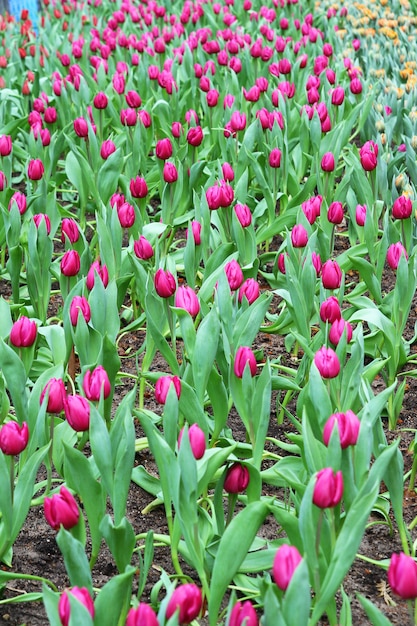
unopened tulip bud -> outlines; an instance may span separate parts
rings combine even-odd
[[[274,148],[270,153],[269,158],[269,164],[271,168],[279,168],[281,163],[281,152],[278,148]]]
[[[328,379],[337,377],[340,371],[340,362],[336,352],[330,348],[324,346],[316,352],[314,358],[314,362],[320,374],[323,378]]]
[[[412,557],[402,553],[397,554],[395,552],[391,557],[390,564],[388,570],[388,582],[393,592],[401,598],[409,600],[417,598],[417,563]]]
[[[25,316],[21,316],[13,325],[10,334],[10,343],[17,348],[29,347],[33,345],[37,336],[37,326],[35,321],[30,319]]]
[[[306,228],[301,224],[295,224],[291,232],[291,242],[294,248],[301,248],[306,246],[308,241],[308,234]]]
[[[70,426],[76,431],[79,432],[87,431],[89,429],[90,421],[90,406],[88,400],[82,396],[78,395],[69,395],[65,398],[64,407],[65,417]]]
[[[335,160],[334,156],[332,152],[328,152],[323,155],[321,162],[321,169],[325,172],[333,172],[335,168]]]
[[[100,92],[95,95],[93,100],[93,104],[96,109],[106,109],[108,105],[108,99],[107,95],[103,92]]]
[[[340,287],[342,278],[342,272],[340,267],[336,261],[329,259],[323,265],[321,271],[322,283],[324,288],[329,289],[337,289]]]
[[[100,155],[103,160],[107,160],[109,156],[115,152],[116,150],[116,146],[112,140],[108,139],[108,140],[103,141],[100,150]]]
[[[233,606],[228,624],[230,626],[258,626],[259,622],[256,612],[252,604],[249,600],[243,602],[239,601]]]
[[[172,143],[169,138],[165,138],[160,140],[156,143],[155,152],[157,158],[162,160],[166,160],[172,157],[173,151]]]
[[[201,126],[194,126],[189,129],[187,133],[187,141],[191,146],[196,147],[200,146],[202,142],[204,137],[203,132]]]
[[[61,595],[58,604],[58,613],[62,626],[69,626],[71,611],[71,604],[69,599],[69,595],[74,596],[79,602],[85,606],[85,607],[93,619],[95,611],[93,600],[87,588],[83,587],[76,587],[77,586],[65,590]]]
[[[88,400],[93,401],[99,401],[102,393],[105,400],[110,394],[111,390],[111,386],[108,375],[103,366],[99,365],[95,369],[86,371],[83,381],[83,390]]]
[[[329,333],[329,339],[332,344],[337,346],[344,333],[346,333],[346,342],[348,343],[351,341],[353,333],[352,327],[350,323],[342,318],[339,318],[332,323]]]
[[[242,285],[244,278],[242,270],[238,262],[234,259],[233,259],[225,265],[225,271],[230,288],[232,291],[236,291]]]
[[[73,126],[76,133],[80,138],[87,138],[88,136],[88,124],[86,119],[82,117],[78,117],[80,118],[75,119],[73,123]]]
[[[131,228],[135,222],[136,217],[134,207],[130,203],[126,202],[119,207],[117,207],[117,213],[121,227],[124,228]]]
[[[323,322],[327,321],[331,323],[341,318],[341,310],[338,299],[334,296],[331,296],[324,301],[323,301],[320,307],[320,317]]]
[[[0,136],[0,156],[3,157],[9,156],[12,150],[12,140],[10,135],[4,135]]]
[[[153,257],[154,253],[153,248],[149,241],[142,235],[141,235],[139,239],[134,242],[134,252],[137,257],[142,260],[147,260]]]
[[[237,218],[242,227],[245,228],[249,226],[252,222],[252,214],[249,208],[246,204],[241,204],[239,203],[235,205],[234,210]]]
[[[341,470],[335,473],[331,467],[320,470],[317,474],[316,481],[313,493],[313,503],[320,508],[333,508],[339,504],[343,495],[343,476]]]
[[[67,236],[70,243],[76,243],[78,240],[80,235],[79,228],[77,222],[73,219],[69,218],[65,218],[62,220],[61,231],[61,240],[64,244]]]
[[[279,589],[285,591],[288,587],[296,569],[302,560],[302,557],[298,550],[295,546],[291,546],[287,544],[284,544],[279,547],[275,555],[273,565],[273,576],[275,583]]]
[[[83,296],[74,296],[71,302],[69,312],[71,323],[74,327],[77,323],[80,312],[84,318],[87,323],[91,320],[91,311],[90,306],[87,299]]]
[[[254,354],[250,347],[244,346],[240,346],[237,350],[235,355],[234,364],[234,372],[236,377],[242,378],[246,367],[248,365],[250,370],[251,376],[255,376],[257,368],[256,359]]]
[[[193,455],[197,460],[203,457],[206,449],[206,442],[205,435],[202,429],[195,423],[189,427],[188,432],[188,436],[190,443],[190,445]],[[184,428],[182,428],[179,434],[178,441],[178,449],[180,447],[184,432]]]
[[[157,402],[161,404],[165,404],[168,394],[171,385],[174,385],[175,391],[179,400],[181,391],[181,380],[176,376],[162,376],[156,381],[155,388],[155,398]]]
[[[323,442],[328,447],[332,433],[335,428],[338,429],[341,448],[344,449],[352,445],[356,445],[358,438],[360,426],[360,421],[354,412],[349,410],[344,413],[339,412],[331,415],[325,423],[323,431]]]
[[[198,298],[196,294],[192,288],[188,286],[180,286],[177,290],[175,296],[175,306],[186,310],[193,318],[198,314],[200,310],[200,306]]]
[[[365,224],[366,219],[367,209],[366,205],[362,205],[358,204],[356,207],[355,217],[357,225],[363,227]]]
[[[107,267],[106,265],[101,265],[100,261],[96,259],[92,264],[87,274],[86,283],[87,289],[91,291],[93,289],[96,278],[96,275],[100,279],[105,287],[107,287],[109,279]]]
[[[69,277],[77,275],[80,269],[80,260],[79,253],[75,250],[69,250],[65,252],[61,260],[60,267],[62,275]]]
[[[28,169],[28,177],[30,180],[37,181],[41,179],[44,173],[44,166],[41,160],[39,159],[34,159],[29,162]]]
[[[19,454],[26,448],[29,437],[29,432],[27,423],[25,422],[21,425],[13,421],[5,422],[0,430],[0,449],[5,455],[14,456]]]
[[[234,171],[230,163],[226,162],[222,164],[222,172],[224,180],[231,182],[234,180],[235,174],[234,176]]]
[[[154,611],[151,606],[141,601],[136,608],[131,608],[128,613],[125,626],[159,626],[159,622],[157,617]]]
[[[259,284],[256,280],[252,278],[248,278],[248,279],[244,281],[239,289],[238,296],[238,300],[240,304],[245,297],[250,305],[259,297],[260,293],[260,289]]]
[[[332,105],[337,106],[341,106],[344,100],[345,95],[344,91],[344,87],[339,86],[332,90],[331,99],[331,101]]]
[[[250,477],[249,472],[246,466],[238,462],[237,462],[228,468],[225,479],[224,484],[224,490],[228,493],[240,493],[244,491],[247,487],[249,483]]]
[[[168,603],[166,611],[166,617],[169,619],[178,612],[178,623],[182,625],[190,624],[192,621],[198,617],[202,609],[203,601],[201,590],[193,583],[186,583],[175,588]]]
[[[403,256],[408,260],[408,255],[406,250],[401,242],[397,242],[390,245],[387,251],[387,255],[386,256],[388,264],[393,270],[397,269],[401,258]]]
[[[43,389],[40,396],[40,404],[42,404],[46,394],[48,398],[46,411],[50,413],[57,414],[61,413],[64,408],[64,403],[66,395],[65,387],[62,379],[51,378],[47,383]]]
[[[163,298],[168,298],[174,294],[176,290],[176,283],[175,278],[171,272],[164,270],[161,268],[157,270],[154,279],[154,283],[155,289],[158,295]]]
[[[178,172],[176,166],[172,162],[168,161],[167,160],[164,164],[163,171],[163,178],[166,183],[171,184],[177,181],[178,179]]]
[[[61,486],[60,491],[52,496],[44,499],[44,512],[46,520],[51,527],[57,531],[60,529],[61,525],[67,530],[68,530],[78,524],[80,513],[77,503],[74,497],[65,486]]]
[[[194,220],[191,224],[191,228],[194,240],[195,245],[200,245],[201,243],[201,229],[202,227],[200,222]]]
[[[375,169],[377,165],[378,149],[378,145],[374,142],[370,140],[365,143],[361,148],[359,152],[360,159],[362,167],[366,171],[371,171]]]
[[[410,217],[412,212],[412,203],[409,197],[403,196],[399,196],[394,202],[392,209],[392,215],[394,219],[406,219]]]
[[[147,196],[148,192],[148,187],[146,182],[144,178],[138,176],[134,179],[131,179],[130,184],[130,190],[132,197],[137,198],[143,198]]]
[[[344,216],[343,206],[341,202],[336,201],[331,203],[328,209],[327,217],[329,222],[333,224],[341,224],[343,220]]]

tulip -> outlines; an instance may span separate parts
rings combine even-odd
[[[180,286],[177,290],[175,296],[175,306],[179,308],[185,309],[193,318],[198,314],[200,310],[200,306],[198,298],[196,294],[192,288],[188,286]]]
[[[278,269],[282,274],[286,274],[285,261],[288,256],[288,252],[284,252],[279,254],[277,262]]]
[[[245,228],[249,226],[252,222],[252,214],[249,208],[246,204],[241,204],[239,203],[235,205],[234,210],[237,218],[242,227]]]
[[[166,183],[171,184],[177,181],[178,179],[178,172],[176,166],[172,163],[168,161],[166,161],[163,168],[163,178]]]
[[[279,589],[285,591],[288,587],[296,569],[302,560],[302,557],[298,550],[295,546],[291,546],[287,544],[283,544],[278,549],[275,555],[273,563],[273,576],[275,583]]]
[[[257,368],[256,360],[255,356],[253,352],[250,347],[244,346],[240,346],[237,350],[235,355],[234,366],[234,372],[236,377],[242,378],[247,364],[248,365],[252,376],[255,376]]]
[[[178,612],[178,624],[183,625],[190,624],[193,620],[197,618],[201,611],[203,602],[201,590],[193,583],[187,583],[177,587],[173,592],[168,603],[166,611],[166,616],[168,619]]]
[[[312,264],[315,269],[317,277],[320,275],[322,265],[320,255],[314,251],[313,250],[311,258]]]
[[[130,203],[126,202],[119,207],[117,207],[117,213],[121,227],[124,228],[131,228],[135,222],[136,217],[134,207]]]
[[[362,166],[365,171],[371,171],[375,169],[377,165],[378,145],[372,141],[367,141],[361,148],[359,152],[360,160]]]
[[[366,205],[361,205],[359,203],[356,207],[356,210],[355,217],[357,225],[363,227],[365,223],[366,219],[367,208]]]
[[[156,381],[155,388],[155,398],[157,402],[161,404],[165,404],[171,384],[173,384],[175,389],[176,394],[178,399],[180,398],[181,390],[181,380],[176,376],[162,376]]]
[[[42,221],[45,225],[46,231],[49,236],[51,229],[51,224],[49,216],[46,214],[41,213],[33,215],[33,220],[37,228],[39,228]]]
[[[321,169],[325,172],[333,172],[335,168],[335,160],[334,156],[332,152],[328,152],[323,155],[321,162]]]
[[[226,162],[222,164],[222,172],[224,180],[231,182],[234,180],[234,171],[230,163]]]
[[[327,217],[329,222],[333,224],[341,224],[344,217],[343,206],[341,202],[336,201],[331,203],[328,209]]]
[[[55,414],[59,414],[63,411],[64,407],[64,403],[66,395],[65,387],[62,379],[51,378],[44,387],[41,393],[40,398],[40,404],[42,404],[46,393],[48,398],[46,411]]]
[[[181,123],[177,121],[178,122],[172,122],[171,129],[172,134],[174,138],[178,139],[181,135],[182,131],[182,125]]]
[[[69,395],[65,398],[64,405],[64,409],[65,417],[70,426],[76,431],[79,432],[87,431],[89,429],[90,421],[90,406],[88,400],[82,396],[78,395]]]
[[[403,196],[399,196],[394,202],[392,209],[392,215],[394,219],[406,219],[410,217],[412,212],[412,203],[409,197]]]
[[[4,191],[4,190],[7,186],[7,179],[3,171],[0,171],[0,191]]]
[[[187,133],[187,141],[191,146],[196,147],[200,146],[203,140],[203,131],[201,127],[202,126],[194,126],[189,129]]]
[[[320,317],[323,322],[327,321],[331,323],[341,318],[341,310],[338,299],[334,296],[331,296],[324,301],[323,301],[320,307]]]
[[[96,259],[92,264],[87,274],[86,285],[88,290],[92,290],[97,276],[102,282],[105,288],[108,284],[109,279],[107,267],[106,265],[101,265],[100,261]]]
[[[149,128],[151,126],[152,122],[150,114],[145,110],[141,110],[137,113],[138,118],[145,128]]]
[[[345,95],[344,91],[344,87],[339,86],[332,90],[331,97],[331,101],[332,105],[337,106],[341,106],[344,100]]]
[[[12,150],[12,140],[10,135],[3,135],[1,136],[0,137],[0,155],[1,157],[5,157],[10,155]]]
[[[357,77],[356,77],[351,80],[350,85],[350,90],[352,94],[357,95],[361,94],[363,90],[363,86],[361,80]]]
[[[154,283],[155,289],[158,295],[163,298],[168,298],[174,294],[176,290],[176,283],[175,278],[171,272],[164,270],[161,268],[157,270],[154,279]]]
[[[65,218],[62,220],[61,231],[61,242],[65,243],[67,237],[70,243],[75,243],[78,241],[80,234],[79,229],[77,223],[74,219],[69,218]]]
[[[16,422],[11,421],[4,423],[0,430],[0,449],[5,455],[14,456],[19,454],[26,448],[29,437],[29,431],[27,423],[23,422],[21,426]]]
[[[313,224],[320,215],[321,208],[322,202],[322,196],[318,195],[310,198],[301,204],[303,212],[307,219],[310,224]]]
[[[209,210],[218,210],[221,205],[221,193],[219,185],[215,185],[210,187],[206,191],[206,198]]]
[[[388,248],[386,257],[389,265],[393,270],[397,269],[402,255],[408,260],[408,255],[406,250],[401,242],[396,243],[392,244]]]
[[[33,181],[37,181],[41,179],[44,173],[44,165],[40,159],[34,159],[29,162],[28,167],[28,178]]]
[[[336,289],[340,287],[342,276],[342,272],[340,267],[336,261],[329,259],[323,265],[321,270],[322,276],[322,283],[324,288],[329,289]]]
[[[93,104],[96,109],[106,109],[108,105],[108,99],[107,95],[103,92],[100,92],[95,95],[93,100]]]
[[[25,316],[21,316],[13,325],[10,334],[10,343],[17,348],[29,347],[33,345],[37,336],[37,326],[35,321],[31,320]]]
[[[137,257],[142,260],[146,260],[150,259],[154,255],[154,251],[152,246],[148,240],[141,234],[139,240],[134,242],[134,252]]]
[[[306,228],[301,224],[296,224],[293,228],[291,232],[291,242],[294,248],[301,248],[306,246],[308,241],[308,234]]]
[[[339,342],[344,333],[346,333],[346,342],[348,343],[351,341],[353,332],[351,324],[347,320],[346,322],[343,318],[339,318],[332,323],[329,333],[329,339],[332,344],[336,346]]]
[[[250,477],[249,472],[246,466],[236,461],[233,465],[228,468],[225,479],[224,484],[224,489],[227,493],[232,494],[243,492],[247,487],[249,483]]]
[[[61,486],[60,491],[52,496],[44,499],[44,512],[46,520],[51,527],[57,531],[60,529],[61,525],[67,530],[68,530],[77,525],[80,515],[79,509],[75,498],[65,486]]]
[[[234,111],[231,116],[230,123],[231,128],[233,132],[236,132],[244,130],[246,126],[246,115],[243,113],[238,112],[240,111]]]
[[[101,158],[105,160],[112,154],[116,151],[116,146],[112,140],[108,138],[108,140],[103,141],[100,149],[100,154]]]
[[[148,187],[146,182],[144,178],[138,176],[134,179],[131,179],[130,184],[130,190],[132,197],[137,198],[145,198],[148,193]]]
[[[87,299],[83,296],[74,296],[71,302],[69,312],[71,323],[74,327],[77,323],[79,314],[81,313],[87,324],[91,318],[91,311],[90,306]]]
[[[238,300],[240,304],[245,297],[250,305],[259,297],[260,293],[260,289],[259,284],[256,280],[252,278],[248,278],[248,279],[244,281],[239,289],[238,296]]]
[[[316,352],[314,358],[314,362],[321,376],[326,379],[337,377],[340,371],[340,364],[339,359],[336,353],[331,348],[327,348],[324,346]]]
[[[127,105],[131,108],[138,108],[142,105],[142,100],[139,94],[134,90],[129,90],[125,96],[126,101]]]
[[[221,181],[220,188],[220,197],[219,199],[220,203],[220,207],[224,208],[230,206],[234,199],[234,192],[232,187],[225,181]]]
[[[321,470],[317,473],[316,481],[313,493],[313,503],[320,508],[332,508],[338,505],[342,499],[343,491],[343,476],[341,470],[335,473],[331,467],[328,467]]]
[[[87,588],[74,586],[70,589],[66,589],[61,595],[58,604],[58,613],[62,626],[68,626],[70,621],[71,607],[69,596],[70,594],[76,598],[81,604],[83,604],[90,614],[93,619],[94,615],[94,603]]]
[[[349,410],[344,413],[336,413],[331,415],[325,423],[323,431],[323,442],[328,447],[334,427],[338,429],[340,443],[342,450],[352,445],[356,445],[358,438],[360,426],[360,421],[354,412]]]
[[[77,275],[80,269],[80,260],[79,253],[75,250],[71,249],[64,253],[60,265],[61,273],[65,276],[69,277]]]
[[[407,600],[417,598],[417,563],[412,557],[402,553],[396,554],[395,552],[391,557],[388,572],[388,582],[393,592],[402,598]]]
[[[194,457],[197,460],[203,457],[206,449],[206,442],[205,435],[202,429],[195,423],[189,427],[188,432],[188,436],[190,444],[191,449]],[[182,428],[179,434],[178,441],[178,448],[180,448],[181,443],[184,432],[184,428]]]
[[[269,164],[271,168],[278,168],[280,167],[281,159],[282,154],[279,148],[276,148],[272,149],[269,155]]]
[[[168,137],[160,140],[156,142],[155,153],[157,158],[161,160],[166,160],[171,157],[173,153],[173,149],[171,141]]]
[[[159,622],[157,617],[151,606],[141,601],[136,608],[131,608],[128,613],[126,621],[125,626],[159,626]]]
[[[258,626],[259,622],[256,612],[251,602],[248,600],[242,603],[241,601],[236,602],[232,609],[230,616],[229,622],[229,626]]]
[[[201,230],[202,226],[200,222],[194,220],[191,224],[191,228],[194,240],[195,245],[200,245],[201,243]]]
[[[75,131],[77,135],[81,138],[87,138],[88,136],[88,124],[86,119],[82,117],[81,117],[74,119],[73,126]]]
[[[93,401],[99,401],[102,393],[105,400],[110,394],[111,390],[111,386],[108,375],[103,366],[99,365],[93,370],[87,370],[84,376],[83,383],[83,390],[88,400]]]
[[[238,289],[242,285],[244,278],[242,270],[238,262],[234,259],[233,259],[225,265],[225,271],[228,282],[231,290],[234,291]]]
[[[135,126],[137,122],[138,118],[138,114],[137,114],[135,109],[131,108],[126,108],[128,109],[122,109],[120,112],[120,121],[123,126]]]

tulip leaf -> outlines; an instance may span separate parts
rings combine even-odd
[[[363,608],[368,618],[373,626],[392,626],[392,622],[380,611],[380,609],[367,598],[361,594],[357,593],[357,597]]]
[[[119,572],[122,573],[130,563],[135,545],[135,534],[131,524],[124,516],[118,525],[114,524],[108,513],[103,519],[100,525],[100,530],[115,560]]]
[[[197,332],[194,351],[195,357],[192,361],[192,366],[194,385],[198,401],[202,404],[217,351],[220,329],[220,324],[216,309],[214,308],[205,316],[200,324]]]
[[[14,350],[10,347],[0,338],[0,359],[1,369],[6,382],[7,387],[11,395],[16,415],[20,425],[24,422],[28,420],[27,416],[28,412],[26,388],[27,375],[23,364],[21,360]]]
[[[221,539],[213,569],[211,583],[211,594],[208,605],[209,621],[210,626],[215,626],[223,598],[228,586],[244,560],[258,530],[269,511],[269,505],[263,501],[257,501],[249,504],[239,513],[234,517],[226,529]]]
[[[70,580],[71,586],[86,587],[92,595],[93,589],[93,585],[89,563],[83,547],[82,543],[73,537],[70,532],[61,527],[57,535],[56,540],[64,559],[66,569]]]
[[[108,202],[112,194],[118,185],[118,179],[122,170],[123,164],[123,150],[118,149],[108,157],[98,171],[97,182],[98,192],[103,205],[107,205]]]
[[[100,473],[101,477],[102,483],[109,497],[112,497],[113,492],[114,480],[113,473],[114,471],[112,455],[112,448],[109,434],[105,422],[103,418],[95,406],[90,405],[90,437],[91,447],[95,463]]]
[[[124,572],[112,578],[100,591],[95,602],[95,614],[94,621],[101,626],[115,626],[115,624],[124,624],[129,606],[132,590],[132,581],[136,568],[129,565]]]
[[[309,574],[306,561],[303,559],[296,568],[284,596],[282,603],[282,609],[285,620],[287,624],[297,624],[297,626],[306,626],[309,622],[309,618],[311,603],[311,593],[309,579]]]

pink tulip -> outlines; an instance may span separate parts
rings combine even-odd
[[[323,431],[323,442],[328,447],[332,433],[335,428],[338,429],[341,448],[344,449],[352,445],[356,445],[358,438],[360,426],[360,421],[353,411],[349,410],[344,413],[336,413],[331,415],[325,423]]]
[[[279,148],[275,148],[273,149],[272,149],[269,155],[269,164],[271,168],[279,168],[281,163],[281,152]]]
[[[46,394],[48,398],[46,410],[50,413],[57,414],[61,413],[64,409],[64,403],[66,395],[65,387],[62,379],[52,378],[47,382],[42,391],[40,397],[40,404],[42,404]]]
[[[107,95],[103,92],[100,92],[95,95],[93,100],[93,104],[96,109],[106,109],[108,105],[108,99]]]
[[[407,261],[408,259],[408,255],[406,250],[401,242],[397,242],[390,245],[387,251],[387,255],[386,256],[388,264],[393,270],[397,269],[400,261],[400,260],[403,255]]]
[[[234,372],[236,377],[242,378],[246,367],[248,364],[251,376],[255,376],[257,368],[256,358],[253,352],[250,347],[244,346],[240,346],[237,350],[235,355],[234,364]]]
[[[245,297],[250,305],[259,297],[260,293],[260,289],[259,284],[256,280],[252,278],[247,278],[242,284],[239,289],[238,296],[238,300],[240,304]]]
[[[19,454],[26,448],[29,437],[29,431],[27,423],[24,422],[20,425],[14,421],[7,421],[0,429],[0,449],[5,455],[14,456]]]
[[[10,155],[12,150],[12,140],[10,135],[1,135],[0,138],[0,155],[1,157],[5,157]]]
[[[44,512],[46,520],[51,527],[57,531],[60,529],[61,525],[67,530],[77,525],[80,515],[79,509],[76,501],[74,497],[71,493],[65,486],[61,486],[60,491],[52,496],[44,499]]]
[[[117,207],[117,213],[121,227],[126,229],[130,228],[134,225],[136,217],[134,207],[130,203],[126,202],[119,207]]]
[[[65,590],[61,595],[58,604],[58,613],[62,626],[69,626],[71,610],[71,606],[69,596],[70,595],[74,596],[81,604],[83,604],[93,618],[95,613],[93,600],[87,588],[83,587],[76,587],[77,586]]]
[[[173,149],[171,141],[168,137],[160,140],[156,144],[155,153],[157,158],[164,161],[170,158],[173,153]]]
[[[86,283],[87,289],[91,291],[93,289],[95,282],[97,276],[102,282],[105,288],[107,287],[109,279],[107,267],[106,265],[101,265],[100,260],[95,260],[92,264],[87,274]]]
[[[202,227],[200,222],[194,220],[191,224],[191,228],[194,240],[195,245],[200,245],[201,243],[201,229]]]
[[[331,323],[341,318],[341,310],[338,299],[334,296],[331,296],[324,301],[323,301],[320,307],[320,317],[323,322],[327,321]]]
[[[316,352],[314,358],[314,362],[320,374],[323,378],[328,379],[337,377],[340,371],[340,364],[339,359],[336,353],[331,348],[327,348],[324,346]]]
[[[327,217],[329,222],[336,225],[342,223],[344,216],[343,206],[341,202],[336,201],[331,203],[328,209]]]
[[[169,620],[175,613],[178,613],[178,623],[182,625],[190,624],[195,619],[199,616],[202,608],[203,600],[201,590],[193,583],[186,583],[175,588],[168,603],[166,611],[166,616]]]
[[[341,470],[335,473],[331,467],[328,467],[321,470],[317,473],[316,481],[313,493],[313,503],[320,508],[333,508],[339,504],[343,495],[343,476]]]
[[[157,617],[154,611],[151,606],[141,601],[136,608],[131,608],[128,613],[125,626],[159,626],[159,622]]]
[[[238,262],[234,259],[233,259],[225,265],[225,271],[228,282],[231,290],[234,291],[238,289],[242,285],[244,278],[242,270]]]
[[[100,150],[100,155],[103,160],[107,160],[111,154],[113,154],[116,150],[116,146],[112,140],[108,138],[108,140],[103,141]]]
[[[64,409],[65,417],[70,426],[76,431],[79,432],[87,431],[89,429],[90,421],[90,406],[88,400],[82,396],[78,395],[69,395],[65,398],[64,405]]]
[[[87,323],[91,320],[91,311],[90,306],[87,299],[83,296],[74,296],[71,302],[69,312],[71,323],[74,327],[77,323],[80,312],[84,318]]]
[[[25,316],[21,316],[13,325],[10,334],[10,343],[17,348],[31,347],[36,340],[37,334],[37,325],[35,321],[30,319]]]
[[[91,401],[99,401],[102,393],[105,400],[110,395],[111,389],[110,381],[106,371],[102,365],[99,365],[92,370],[87,370],[85,373],[82,385],[86,398]]]
[[[80,138],[87,138],[88,136],[88,124],[85,118],[81,117],[78,118],[73,121],[73,126],[76,133]]]
[[[301,224],[296,224],[293,228],[291,232],[291,242],[294,248],[302,248],[306,246],[308,241],[308,234],[306,228]]]
[[[242,602],[240,601],[236,602],[232,609],[230,616],[229,622],[229,626],[258,626],[259,622],[256,612],[252,604],[249,600]]]
[[[183,309],[187,311],[192,317],[196,317],[200,310],[200,306],[198,298],[196,293],[191,287],[187,286],[180,286],[177,290],[175,296],[175,306]]]
[[[70,243],[75,243],[78,241],[80,234],[79,228],[77,223],[74,219],[68,218],[63,218],[61,226],[61,239],[62,243],[65,243],[67,237]]]
[[[331,101],[332,105],[337,106],[341,106],[343,103],[345,97],[344,88],[340,86],[339,86],[335,88],[334,88],[331,93]]]
[[[363,227],[365,224],[366,219],[367,209],[366,205],[362,205],[358,204],[356,207],[356,210],[355,217],[357,225]]]
[[[343,318],[339,318],[332,323],[329,333],[329,340],[333,345],[337,346],[344,333],[346,333],[346,342],[348,343],[351,341],[353,332],[351,324],[347,320],[346,322]]]
[[[129,188],[131,193],[132,197],[137,198],[145,198],[148,193],[148,187],[146,182],[144,178],[138,176],[134,179],[131,179]]]
[[[298,550],[295,546],[291,546],[287,544],[283,544],[278,549],[275,555],[273,565],[273,576],[276,586],[283,591],[287,589],[290,583],[296,569],[302,560],[302,557]]]
[[[335,168],[335,160],[334,156],[332,152],[328,152],[323,155],[321,162],[321,169],[325,172],[333,172]]]
[[[191,146],[196,147],[200,146],[202,142],[204,137],[203,132],[201,126],[194,126],[189,129],[187,133],[187,141]]]
[[[394,219],[406,219],[410,217],[412,213],[412,204],[411,199],[405,196],[399,196],[394,202],[392,209],[392,215]]]
[[[141,234],[139,240],[134,242],[134,250],[135,254],[139,259],[143,260],[147,260],[153,257],[154,251],[152,246],[148,240]]]
[[[375,169],[377,165],[378,149],[378,145],[374,142],[370,140],[365,143],[361,148],[359,152],[360,159],[362,167],[366,171],[371,171]]]
[[[336,261],[329,259],[323,265],[321,271],[322,283],[324,288],[329,289],[337,289],[340,287],[342,278],[342,272],[340,267]]]
[[[33,215],[33,220],[38,230],[42,222],[43,223],[45,224],[46,231],[49,236],[51,229],[51,224],[50,219],[48,215],[43,213],[41,213]]]
[[[175,278],[172,273],[167,270],[161,268],[157,270],[154,279],[154,283],[155,289],[158,295],[163,298],[169,298],[175,293],[176,289],[176,283]]]
[[[176,167],[172,162],[168,161],[166,161],[163,168],[163,178],[166,183],[171,184],[177,181],[178,179],[178,172]]]
[[[162,376],[156,381],[155,388],[155,398],[157,402],[161,404],[165,404],[168,394],[171,385],[174,385],[175,391],[178,399],[180,398],[181,392],[181,380],[176,376]]]
[[[234,211],[239,222],[243,228],[248,227],[252,222],[252,214],[249,208],[246,204],[241,204],[239,203],[234,206]]]
[[[80,269],[80,258],[79,253],[75,250],[72,249],[65,252],[61,260],[60,265],[61,273],[65,276],[69,277],[77,275]]]
[[[188,436],[192,453],[196,460],[201,459],[204,455],[206,448],[206,442],[205,435],[202,429],[195,423],[189,427],[188,432]],[[178,441],[178,449],[180,447],[184,432],[184,428],[182,428],[179,434]]]
[[[228,468],[225,479],[224,484],[224,489],[226,492],[231,494],[243,492],[247,487],[249,483],[250,479],[249,471],[246,466],[238,462],[236,462]]]
[[[388,582],[393,592],[400,597],[407,600],[417,598],[417,563],[412,557],[402,553],[397,554],[395,552],[391,557],[390,564],[388,570]]]

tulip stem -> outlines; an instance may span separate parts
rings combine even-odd
[[[50,446],[48,452],[47,476],[47,483],[45,492],[43,496],[47,496],[50,493],[52,481],[52,465],[53,449],[54,427],[54,419],[52,414],[49,415],[50,421],[50,429],[49,427],[50,435]]]
[[[228,526],[232,519],[237,499],[237,494],[235,493],[229,493],[228,496],[228,510],[227,514],[226,527]]]
[[[417,453],[416,455],[417,450],[415,448],[414,451],[414,456],[409,481],[409,488],[408,486],[409,491],[415,491],[415,481],[417,470]]]
[[[10,455],[10,491],[11,503],[13,507],[14,494],[15,478],[15,462],[14,455]]]

